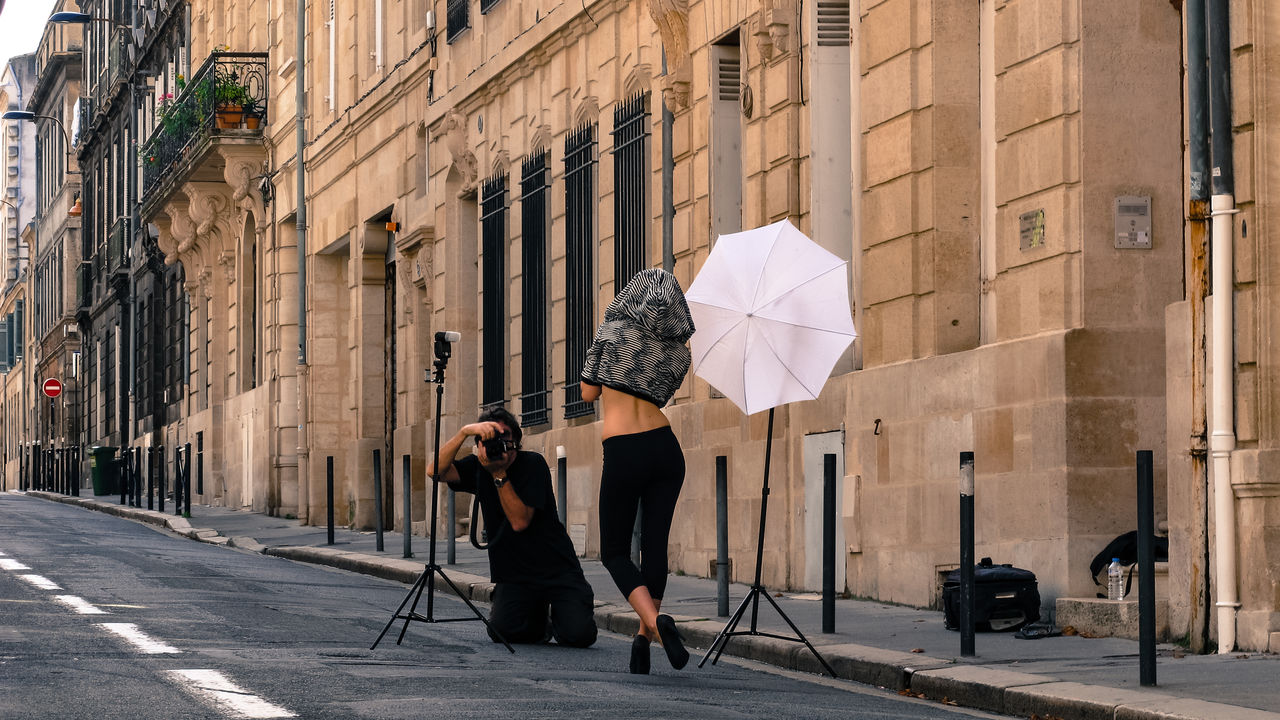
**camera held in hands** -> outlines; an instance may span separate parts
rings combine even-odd
[[[494,459],[502,458],[508,451],[516,449],[516,444],[510,432],[505,432],[492,438],[481,441],[486,453],[489,458]]]

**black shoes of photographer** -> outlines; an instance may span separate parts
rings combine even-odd
[[[658,615],[656,622],[657,629],[664,649],[671,665],[675,669],[680,670],[686,665],[690,657],[682,642],[674,621],[669,615]]]
[[[649,674],[650,670],[650,641],[645,635],[637,635],[633,640],[630,659],[630,672],[633,674]]]

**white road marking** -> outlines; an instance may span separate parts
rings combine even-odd
[[[0,569],[13,571],[20,570],[27,570],[32,569],[27,566],[15,560],[9,559],[0,559]]]
[[[181,688],[198,698],[207,701],[216,707],[242,718],[280,718],[297,717],[295,713],[249,693],[241,688],[219,671],[208,669],[182,669],[167,672],[180,683]]]
[[[42,576],[33,574],[23,574],[18,577],[41,589],[48,590],[60,590],[62,588],[52,581]]]
[[[134,623],[99,623],[101,627],[112,633],[117,635],[133,645],[141,652],[145,654],[180,654],[181,651],[169,645],[154,639],[139,630]]]
[[[105,611],[89,603],[80,597],[72,595],[58,595],[53,598],[59,602],[71,608],[79,614],[89,615],[90,614],[107,614]]]

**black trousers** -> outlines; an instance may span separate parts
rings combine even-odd
[[[561,645],[583,648],[591,646],[597,638],[597,627],[594,620],[593,591],[583,578],[580,583],[574,582],[547,586],[516,583],[499,583],[495,586],[489,622],[508,642],[522,644],[546,642],[553,638]],[[499,641],[491,629],[489,635],[495,642]]]
[[[668,572],[667,550],[670,528],[685,472],[684,457],[677,438],[668,426],[645,432],[608,438],[603,443],[603,463],[599,503],[602,562],[625,598],[643,584],[655,600],[664,596]],[[630,558],[631,541],[637,511],[641,512],[641,567],[637,568]]]

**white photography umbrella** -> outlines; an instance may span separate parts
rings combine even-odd
[[[847,280],[847,263],[813,242],[786,220],[755,229],[721,236],[685,295],[697,329],[691,341],[693,371],[736,404],[747,415],[790,402],[817,398],[839,357],[856,337],[850,310]]]
[[[697,329],[691,339],[693,371],[734,402],[746,415],[769,409],[754,584],[732,617],[710,646],[699,667],[714,653],[716,663],[730,638],[740,635],[755,635],[804,643],[834,678],[835,672],[762,586],[761,582],[774,411],[776,405],[817,398],[837,360],[855,338],[847,286],[847,263],[810,240],[787,220],[752,230],[721,236],[685,295]],[[758,598],[764,597],[787,623],[797,638],[758,630]],[[750,630],[735,630],[748,604],[752,606]]]

